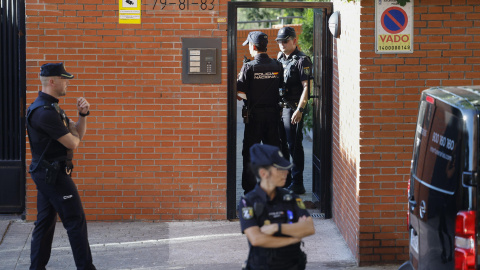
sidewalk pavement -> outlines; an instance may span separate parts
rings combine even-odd
[[[248,246],[245,236],[240,233],[239,221],[196,221],[192,222],[88,222],[89,237],[94,263],[98,270],[109,269],[121,270],[125,269],[144,270],[170,269],[205,270],[239,270],[243,261],[247,258]],[[304,249],[308,257],[307,269],[334,270],[338,269],[381,270],[397,270],[400,265],[394,265],[370,267],[356,267],[354,258],[351,253],[333,221],[314,218],[316,234],[304,239]],[[31,234],[34,226],[33,222],[26,222],[16,219],[3,216],[0,220],[0,270],[19,270],[28,269],[30,261],[29,257]],[[73,258],[65,229],[58,223],[56,229],[52,249],[51,259],[47,267],[50,270],[62,270],[75,269]]]

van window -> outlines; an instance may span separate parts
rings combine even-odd
[[[463,119],[461,113],[458,109],[448,106],[437,99],[434,104],[422,101],[419,112],[419,116],[417,124],[414,148],[414,160],[412,170],[412,176],[417,180],[438,191],[450,194],[454,193],[456,187],[462,170],[460,161],[461,148],[463,129]]]

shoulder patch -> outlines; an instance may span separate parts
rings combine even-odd
[[[304,66],[303,71],[306,75],[310,75],[310,67],[305,67]]]
[[[302,209],[306,209],[306,208],[301,198],[296,198],[296,202],[299,208]]]
[[[243,207],[242,210],[242,216],[245,220],[249,220],[249,219],[253,218],[253,216],[254,212],[252,207]]]

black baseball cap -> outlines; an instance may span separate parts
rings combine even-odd
[[[277,35],[276,41],[282,40],[283,41],[290,39],[292,39],[296,38],[296,36],[295,29],[291,27],[284,27],[280,29]]]
[[[74,75],[71,74],[66,71],[63,63],[47,63],[43,65],[42,65],[40,69],[40,76],[47,77],[57,76],[62,77],[66,79],[73,79]]]
[[[247,38],[243,44],[242,45],[244,46],[250,43],[251,43],[256,46],[263,48],[266,48],[268,43],[268,37],[265,33],[258,31],[254,31],[249,33]]]
[[[279,169],[286,170],[290,169],[294,165],[284,158],[279,148],[275,146],[264,144],[255,144],[249,149],[250,153],[251,163],[254,166],[273,166]]]

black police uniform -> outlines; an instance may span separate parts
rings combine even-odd
[[[257,181],[249,166],[250,160],[249,149],[253,144],[262,142],[269,145],[280,146],[279,129],[279,115],[280,113],[278,103],[280,98],[279,93],[279,89],[283,83],[283,66],[276,60],[271,58],[265,53],[260,53],[255,56],[254,60],[247,62],[243,65],[237,81],[237,91],[245,92],[247,97],[246,104],[247,104],[244,135],[242,155],[243,159],[242,186],[246,193],[254,188]]]
[[[284,127],[286,134],[286,140],[288,143],[288,148],[294,165],[291,171],[291,176],[294,183],[303,185],[304,158],[304,151],[302,143],[303,139],[303,119],[297,124],[292,124],[291,119],[298,106],[304,88],[301,82],[308,80],[311,70],[312,64],[308,56],[296,48],[287,58],[281,51],[277,57],[284,67],[284,79],[286,91],[284,97],[283,111],[282,115]],[[286,151],[282,151],[285,155]]]
[[[260,226],[277,223],[293,223],[298,222],[299,217],[306,216],[310,216],[304,205],[303,200],[291,191],[281,188],[276,187],[276,195],[272,201],[258,183],[253,190],[240,199],[238,206],[238,211],[240,220],[241,229],[243,233],[247,228],[254,226]],[[252,270],[280,269],[287,270],[298,270],[305,269],[306,263],[306,255],[301,249],[301,243],[294,244],[279,248],[265,248],[252,246],[249,241],[250,249],[247,262],[247,269]],[[277,233],[273,236],[285,236]]]
[[[31,250],[31,264],[30,269],[45,269],[50,257],[53,238],[58,213],[64,226],[67,231],[77,269],[96,269],[92,262],[92,256],[88,240],[86,219],[78,191],[75,184],[70,177],[72,152],[56,140],[69,133],[68,125],[69,120],[58,105],[59,99],[40,91],[37,98],[27,111],[27,127],[32,155],[32,163],[30,167],[31,176],[37,187],[37,218],[32,235]],[[50,172],[57,172],[56,175]]]

